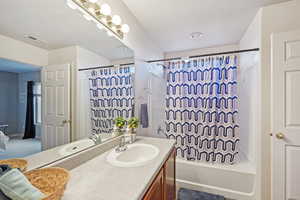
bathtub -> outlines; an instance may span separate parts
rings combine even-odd
[[[188,161],[180,159],[177,159],[176,164],[176,176],[177,188],[183,187],[189,189],[201,191],[225,196],[227,198],[237,200],[254,200],[255,171],[252,165],[246,161],[235,165],[227,166],[219,164],[214,164],[195,162]]]

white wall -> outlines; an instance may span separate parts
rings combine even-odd
[[[104,57],[90,51],[86,49],[79,46],[77,46],[77,53],[76,64],[78,69],[80,69],[92,67],[104,65],[110,65],[111,63],[112,62],[108,59]]]
[[[270,75],[271,71],[271,34],[273,33],[291,31],[300,29],[300,0],[294,0],[279,4],[272,5],[262,8],[262,19],[261,60],[261,78],[262,82],[261,99],[262,110],[261,111],[261,125],[262,123],[261,132],[260,145],[262,149],[260,158],[261,162],[261,171],[262,179],[261,198],[257,200],[271,200],[271,185],[270,187],[271,179],[270,157],[271,149],[271,139],[269,135],[271,131],[271,114],[270,101],[271,79]]]
[[[239,48],[238,44],[233,44],[231,45],[216,46],[212,47],[198,49],[188,50],[186,51],[170,52],[165,53],[165,58],[182,57],[184,58],[185,56],[186,58],[189,56],[198,55],[214,53],[218,52],[233,51],[238,49]]]
[[[134,57],[130,58],[127,58],[123,59],[113,60],[112,59],[111,64],[117,65],[121,64],[134,63]]]
[[[250,52],[246,53],[240,54],[240,66],[238,71],[239,75],[239,96],[240,100],[239,106],[239,110],[240,136],[241,138],[239,146],[240,152],[249,160],[254,164],[257,160],[256,151],[257,138],[257,134],[259,131],[258,127],[259,103],[259,90],[260,86],[259,82],[260,54],[259,52]],[[260,36],[261,30],[261,11],[259,11],[246,31],[240,41],[239,46],[240,49],[244,49],[259,48],[261,40]]]
[[[75,64],[76,63],[77,55],[77,47],[75,46],[69,46],[71,47],[67,47],[53,50],[49,51],[48,55],[48,65],[63,64],[67,64],[67,63],[71,64]]]
[[[0,58],[4,58],[7,59],[24,63],[31,64],[37,66],[46,66],[48,63],[48,51],[28,44],[8,37],[1,35],[0,36]]]

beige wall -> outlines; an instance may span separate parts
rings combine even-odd
[[[23,63],[25,63],[37,66],[46,66],[48,63],[48,51],[31,45],[2,35],[0,35],[0,58],[3,58]]]
[[[231,45],[226,45],[211,47],[199,49],[195,49],[184,51],[173,52],[169,52],[165,53],[165,58],[184,57],[182,58],[195,55],[199,55],[213,53],[220,52],[231,51],[238,50],[239,47],[238,44],[233,44]]]
[[[161,58],[163,57],[163,52],[159,46],[159,44],[157,44],[150,38],[146,32],[142,27],[142,26],[136,18],[122,1],[118,0],[109,0],[108,2],[112,9],[112,13],[115,13],[121,16],[124,21],[124,23],[127,23],[130,27],[130,31],[125,37],[123,41],[125,45],[126,45],[133,50],[135,55],[135,59],[141,60],[145,59],[145,60]]]
[[[260,129],[261,125],[260,121],[260,109],[261,111],[260,96],[261,81],[260,77],[261,65],[261,61],[260,52],[256,52],[250,53],[240,55],[239,83],[240,109],[240,128],[241,141],[240,142],[240,150],[246,154],[250,162],[253,163],[254,168],[255,166],[256,178],[255,184],[254,186],[255,200],[259,200],[261,189],[261,166],[260,161],[261,153],[261,149],[259,144],[261,140],[260,138],[261,134]],[[261,20],[262,10],[259,10],[255,17],[247,29],[240,41],[239,46],[240,49],[261,48]]]

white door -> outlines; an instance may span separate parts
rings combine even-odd
[[[294,31],[292,32],[280,33],[272,35],[272,130],[273,134],[272,141],[272,200],[300,200],[300,31]]]
[[[44,67],[42,70],[42,109],[43,115],[42,124],[43,128],[42,135],[42,146],[43,150],[49,149],[57,146],[65,144],[70,142],[70,102],[70,67],[69,63],[64,65],[55,65]]]

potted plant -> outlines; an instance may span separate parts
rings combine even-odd
[[[130,131],[131,134],[135,134],[136,132],[136,130],[134,129],[138,128],[139,124],[139,122],[138,118],[134,117],[130,119],[129,119],[128,123],[128,127]]]
[[[118,136],[123,134],[124,132],[124,127],[126,124],[126,120],[122,117],[117,117],[114,121],[115,125],[114,132],[115,136]]]

